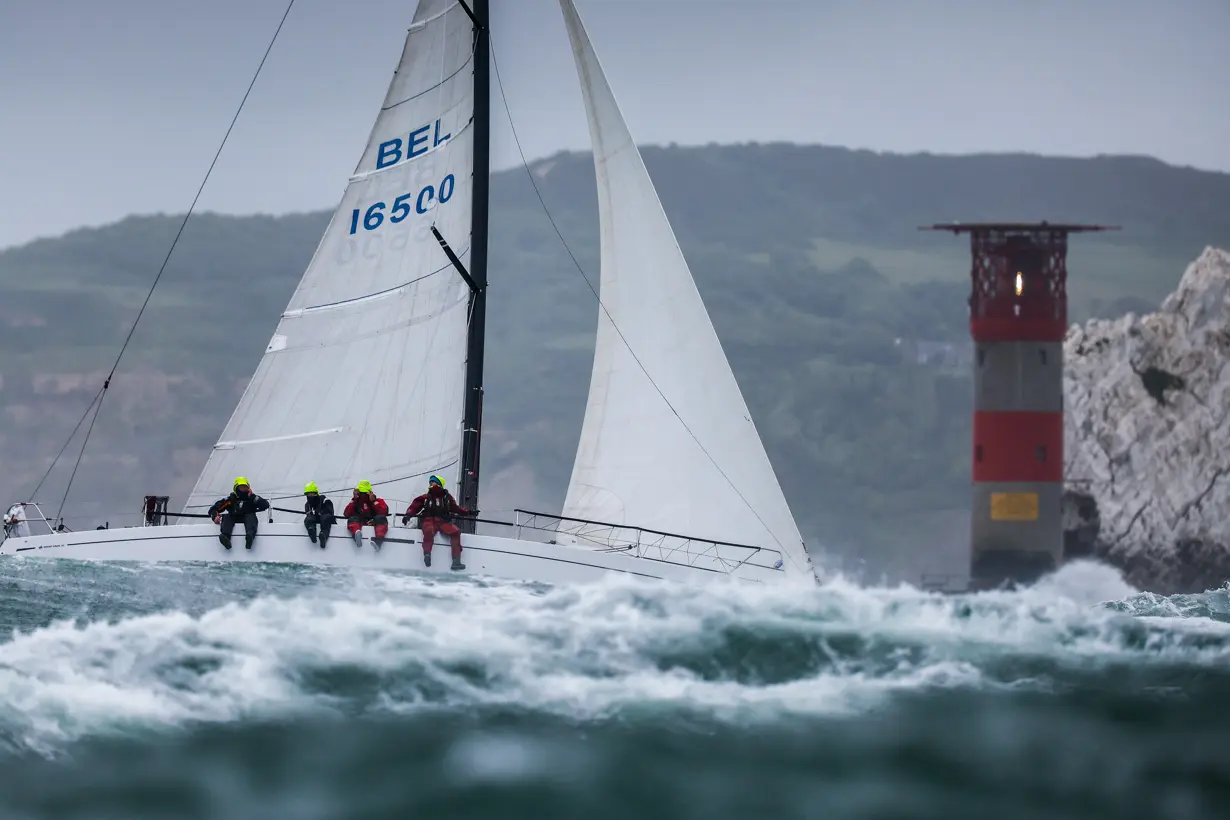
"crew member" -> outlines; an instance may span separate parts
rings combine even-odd
[[[208,514],[220,527],[219,540],[226,549],[231,549],[231,534],[237,521],[243,521],[245,532],[245,548],[251,551],[258,528],[258,520],[257,513],[269,509],[269,502],[252,491],[246,478],[241,476],[235,479],[232,493],[227,497],[216,501],[209,509]]]
[[[317,532],[319,527],[319,544],[321,549],[325,549],[332,526],[336,520],[332,501],[319,493],[317,485],[313,482],[309,482],[304,486],[305,504],[305,526],[310,539],[313,543],[317,543]]]
[[[344,509],[344,515],[347,519],[347,526],[357,546],[362,546],[362,534],[361,530],[364,525],[370,525],[374,527],[373,543],[377,548],[381,546],[388,530],[388,507],[385,501],[374,494],[370,481],[363,480],[357,483],[351,500]]]
[[[29,537],[31,533],[27,521],[24,502],[17,502],[10,507],[3,518],[4,533],[6,537],[22,538]]]
[[[452,521],[458,515],[476,515],[477,511],[472,512],[460,506],[449,492],[444,487],[444,480],[438,476],[434,475],[429,478],[428,492],[414,499],[402,517],[402,523],[406,525],[411,517],[419,516],[423,538],[424,566],[430,566],[434,535],[438,531],[450,537],[452,549],[452,570],[465,570],[465,565],[461,563],[461,531]]]

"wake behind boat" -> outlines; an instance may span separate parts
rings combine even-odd
[[[213,523],[168,524],[164,513],[146,517],[147,526],[72,532],[54,531],[6,539],[0,555],[31,554],[87,560],[194,561],[263,561],[450,571],[448,562],[422,567],[420,530],[394,526],[380,547],[336,538],[323,550],[308,539],[300,514],[288,506],[311,481],[337,501],[364,480],[386,501],[393,521],[435,474],[458,486],[458,502],[478,511],[487,267],[489,102],[489,32],[486,0],[421,0],[359,164],[255,371],[183,508],[184,515],[201,517],[244,474],[273,506],[250,549],[223,549]],[[601,250],[599,318],[589,398],[562,516],[520,511],[511,522],[484,518],[462,528],[467,573],[544,582],[584,581],[614,572],[677,580],[724,576],[764,582],[813,577],[810,558],[684,258],[572,0],[560,0],[588,117],[598,188]]]

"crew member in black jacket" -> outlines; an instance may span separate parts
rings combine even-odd
[[[220,524],[219,540],[226,549],[231,549],[231,534],[237,521],[242,521],[245,529],[245,547],[251,551],[258,528],[258,520],[257,513],[269,509],[269,502],[251,491],[248,481],[245,477],[237,477],[234,482],[232,494],[215,502],[207,512],[215,522]]]
[[[310,539],[313,543],[317,543],[317,530],[319,526],[319,544],[321,549],[325,549],[332,525],[336,522],[333,503],[330,499],[319,494],[318,488],[315,482],[310,482],[304,486],[305,502],[305,517],[304,522]]]

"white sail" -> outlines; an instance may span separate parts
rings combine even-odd
[[[421,0],[396,70],[358,166],[254,374],[190,496],[186,507],[197,510],[229,492],[235,476],[247,476],[254,490],[269,499],[300,496],[305,482],[315,481],[323,493],[346,492],[365,478],[389,501],[405,502],[422,492],[426,476],[435,472],[454,479],[459,473],[469,290],[429,229],[434,224],[465,264],[471,240],[475,31],[467,11],[454,0]],[[242,298],[242,293],[223,293],[209,311],[226,310],[226,299]]]
[[[588,116],[597,180],[600,224],[600,310],[593,370],[581,437],[563,511],[566,517],[632,526],[781,550],[787,572],[810,572],[810,563],[798,530],[683,255],[572,1],[561,0]]]

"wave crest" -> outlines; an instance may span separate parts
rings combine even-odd
[[[194,614],[170,610],[82,624],[61,620],[0,643],[0,738],[11,746],[48,752],[83,735],[138,732],[203,722],[218,723],[310,712],[357,714],[517,708],[580,721],[663,709],[743,722],[841,714],[872,707],[893,693],[968,687],[1055,691],[1113,670],[1123,686],[1160,685],[1179,670],[1216,675],[1230,655],[1230,611],[1224,590],[1173,602],[1117,587],[1103,569],[1076,566],[1029,590],[954,596],[922,592],[910,587],[867,589],[837,579],[819,587],[784,590],[732,584],[691,588],[622,578],[587,587],[553,589],[530,585],[440,581],[415,575],[357,574],[333,589],[301,588],[295,594],[225,603]],[[1102,603],[1104,591],[1130,596]]]

